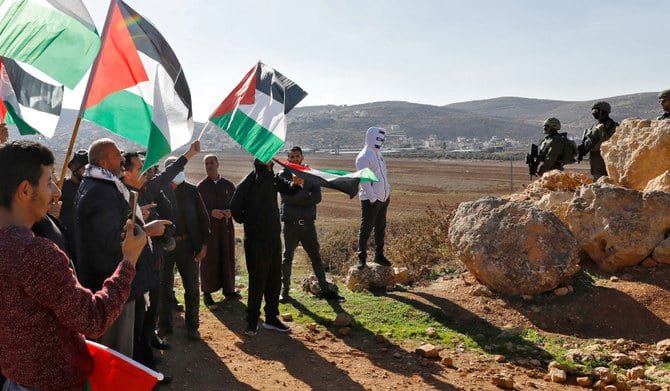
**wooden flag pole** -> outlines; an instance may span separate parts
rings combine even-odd
[[[81,112],[76,121],[71,138],[63,165],[58,186],[61,191],[63,187],[68,166],[68,162],[72,153],[75,140],[77,136],[79,127],[81,122]]]
[[[59,182],[59,189],[62,189],[67,171],[67,164],[70,158],[78,131],[89,94],[92,81],[98,67],[100,59],[100,53],[102,53],[102,47],[105,41],[101,41],[101,47],[97,55],[91,68],[77,118],[63,166]],[[116,4],[116,0],[111,0],[109,6],[105,22],[101,36],[101,40],[105,37],[113,14],[114,6]]]

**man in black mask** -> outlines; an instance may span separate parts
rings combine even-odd
[[[607,141],[614,133],[618,124],[609,117],[611,110],[610,104],[604,101],[600,101],[593,104],[591,110],[593,116],[598,122],[584,131],[582,142],[578,147],[580,158],[589,152],[590,171],[594,181],[603,176],[607,176],[607,172],[605,163],[601,155],[600,149],[602,142]]]

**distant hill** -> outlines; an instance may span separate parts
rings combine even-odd
[[[321,149],[338,148],[359,148],[363,145],[365,130],[371,126],[381,126],[389,129],[389,141],[395,146],[418,142],[432,135],[441,140],[453,140],[459,137],[486,139],[496,136],[525,141],[537,139],[542,136],[541,124],[547,117],[557,117],[563,124],[562,129],[576,136],[581,136],[582,130],[594,123],[590,111],[591,104],[598,100],[606,100],[613,106],[611,117],[618,121],[629,117],[654,118],[660,113],[655,91],[578,102],[534,99],[517,97],[507,97],[456,103],[444,106],[437,106],[396,101],[375,102],[357,105],[332,105],[297,107],[289,115],[287,145],[300,145],[307,148]],[[141,147],[116,136],[89,121],[82,121],[74,149],[85,148],[94,140],[101,137],[111,137],[127,150],[137,149]],[[54,139],[48,141],[41,137],[36,137],[58,151],[67,149],[76,117],[76,111],[64,109]],[[237,147],[227,136],[210,127],[202,137],[203,149],[214,150]],[[196,123],[195,138],[199,134],[204,124]],[[16,130],[10,130],[12,137],[16,137]]]

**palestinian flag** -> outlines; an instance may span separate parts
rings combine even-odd
[[[360,182],[380,182],[376,176],[373,171],[368,168],[363,169],[352,173],[339,170],[317,170],[312,168],[291,163],[287,161],[281,160],[275,158],[274,161],[281,165],[290,172],[310,183],[323,187],[330,188],[343,192],[352,198],[357,194]]]
[[[55,131],[61,112],[64,86],[55,86],[40,80],[27,72],[11,59],[5,58],[0,58],[0,122],[12,123],[16,125],[21,135],[31,135],[39,133],[51,139]]]
[[[94,360],[95,364],[93,373],[89,377],[89,391],[115,391],[122,390],[151,391],[158,381],[163,379],[163,374],[153,370],[106,346],[90,341],[86,340],[87,347]]]
[[[76,86],[88,70],[95,58],[100,47],[100,39],[88,11],[80,0],[0,0],[0,56],[14,59],[33,66],[72,90]]]
[[[209,119],[215,126],[224,131],[255,157],[266,163],[284,146],[286,135],[286,115],[308,94],[296,84],[272,68],[259,61],[212,114]]]
[[[103,32],[101,50],[92,70],[92,74],[83,104],[83,118],[96,123],[125,138],[148,148],[144,168],[155,164],[163,157],[191,140],[193,128],[191,97],[189,88],[179,61],[167,42],[154,26],[122,1],[112,0]]]

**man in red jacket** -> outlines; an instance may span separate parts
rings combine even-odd
[[[46,216],[50,201],[60,193],[52,175],[54,156],[49,149],[35,142],[20,140],[0,146],[0,302],[3,306],[3,315],[0,320],[0,367],[7,378],[7,389],[37,389],[42,391],[59,390],[82,390],[93,370],[93,360],[86,347],[84,336],[95,338],[101,336],[118,316],[126,302],[135,273],[135,264],[147,241],[144,231],[133,234],[133,224],[128,220],[125,226],[125,239],[122,244],[122,258],[113,274],[105,281],[100,291],[93,293],[80,285],[73,273],[66,255],[50,240],[34,236],[29,227]]]

